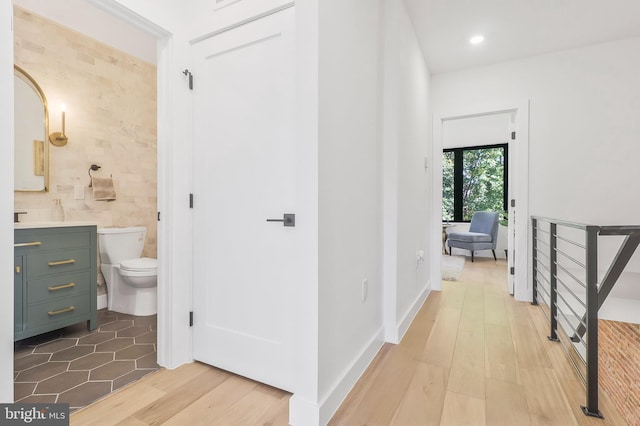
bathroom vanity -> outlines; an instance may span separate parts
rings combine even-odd
[[[97,328],[97,225],[73,222],[26,223],[14,224],[14,341],[68,326],[86,320],[89,331]]]

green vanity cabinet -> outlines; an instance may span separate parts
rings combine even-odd
[[[14,229],[14,255],[15,259],[14,282],[14,340],[19,340],[84,321],[90,330],[97,328],[97,225],[88,226],[63,226]]]

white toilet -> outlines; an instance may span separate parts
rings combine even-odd
[[[108,310],[138,316],[153,315],[157,313],[157,259],[140,257],[143,249],[146,232],[146,227],[131,227],[115,228],[98,228],[99,250],[101,262],[101,269],[107,285]]]

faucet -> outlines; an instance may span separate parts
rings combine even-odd
[[[26,214],[29,212],[19,211],[18,212],[14,212],[14,223],[19,223],[19,215],[22,214]]]

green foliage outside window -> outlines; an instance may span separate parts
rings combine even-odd
[[[470,221],[474,211],[493,211],[504,212],[506,208],[506,187],[505,183],[506,171],[506,144],[501,146],[462,148],[443,151],[443,193],[442,197],[443,209],[443,221]],[[456,164],[461,164],[461,170],[456,170]],[[460,217],[455,217],[458,212]]]
[[[443,188],[442,201],[443,221],[454,221],[454,151],[445,151],[443,154],[442,169],[443,167]]]

